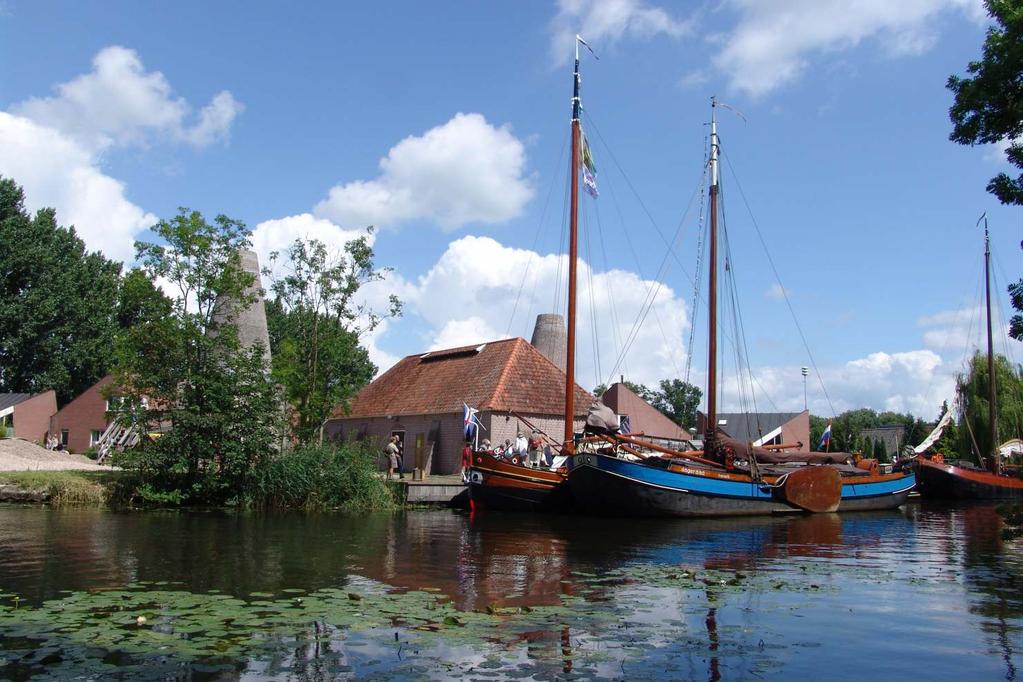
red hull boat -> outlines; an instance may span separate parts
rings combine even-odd
[[[1011,475],[997,474],[975,467],[962,467],[935,461],[921,456],[916,458],[914,464],[917,475],[917,484],[920,494],[925,497],[966,499],[970,500],[1023,499],[1023,480]]]

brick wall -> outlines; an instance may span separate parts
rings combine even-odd
[[[484,425],[488,427],[490,435],[488,436],[494,445],[501,443],[506,439],[514,441],[519,430],[528,438],[531,432],[530,427],[516,417],[501,413],[493,414],[487,412],[484,416]],[[547,434],[559,444],[564,436],[564,418],[545,415],[526,414],[522,416],[531,424]],[[584,418],[577,418],[574,422],[575,431],[581,431],[585,423]]]
[[[325,435],[332,439],[356,439],[362,437],[370,439],[381,452],[378,463],[381,468],[386,468],[382,449],[393,431],[403,432],[404,470],[410,473],[416,466],[416,450],[417,436],[422,436],[423,460],[428,457],[431,432],[436,432],[437,437],[428,473],[439,474],[458,473],[461,465],[461,450],[463,446],[462,425],[462,414],[452,414],[335,419],[328,421],[325,427]]]
[[[60,438],[61,432],[65,430],[69,431],[67,445],[72,452],[81,453],[90,448],[90,436],[93,431],[104,431],[109,424],[106,411],[106,398],[100,394],[100,389],[111,383],[112,377],[106,376],[55,413],[50,422],[49,432]]]
[[[804,411],[782,426],[782,443],[791,443],[802,442],[804,446],[795,451],[809,451],[816,447],[816,443],[810,444],[810,428],[809,413]]]
[[[45,440],[50,420],[57,410],[55,392],[51,390],[36,395],[14,406],[13,423],[15,436],[30,441],[39,443]]]
[[[460,412],[452,414],[360,418],[346,418],[329,420],[325,427],[325,436],[332,439],[355,439],[362,435],[373,440],[381,453],[378,463],[381,468],[386,468],[382,452],[382,448],[393,431],[404,431],[404,470],[409,473],[415,466],[415,447],[417,435],[423,435],[424,445],[428,446],[431,429],[439,422],[438,439],[434,448],[431,468],[427,473],[440,474],[456,474],[461,468],[461,451],[464,446],[463,425],[463,416]],[[519,428],[528,437],[531,429],[513,416],[485,412],[478,415],[483,427],[479,439],[488,438],[494,443],[502,443],[506,437],[513,441]],[[522,415],[531,423],[549,434],[558,441],[563,437],[563,418],[541,415]],[[574,424],[576,430],[581,432],[585,420],[579,417]]]

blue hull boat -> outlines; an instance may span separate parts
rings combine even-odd
[[[674,464],[667,465],[638,462],[598,453],[580,453],[575,457],[567,482],[577,509],[592,514],[615,516],[706,517],[795,513],[805,511],[784,496],[786,474],[764,475],[760,481],[745,473],[699,468]],[[916,483],[913,472],[878,474],[866,472],[842,474],[839,512],[894,509],[903,504]],[[805,467],[791,467],[793,473]]]

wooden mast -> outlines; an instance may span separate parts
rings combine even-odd
[[[578,183],[580,159],[581,133],[580,115],[581,107],[580,97],[579,48],[580,37],[576,35],[575,60],[573,80],[572,116],[571,125],[570,220],[568,284],[567,337],[565,397],[565,411],[564,446],[570,453],[573,449],[574,425],[574,386],[576,311],[576,289],[578,238]]]
[[[707,421],[704,431],[704,452],[713,453],[716,437],[717,414],[716,416],[717,386],[716,368],[717,360],[717,217],[718,193],[718,141],[716,129],[716,99],[712,97],[712,113],[710,147],[710,158],[711,180],[709,196],[710,211],[709,246],[709,259],[708,324],[709,328],[708,345],[707,408]]]
[[[988,224],[987,224],[986,214],[981,217],[984,221],[985,256],[985,282],[987,325],[987,358],[989,385],[989,423],[990,453],[991,458],[990,470],[997,475],[1001,473],[1001,465],[997,439],[997,405],[995,367],[993,348],[990,282],[990,254]]]

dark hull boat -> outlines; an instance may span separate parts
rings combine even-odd
[[[971,467],[963,467],[937,462],[921,457],[917,457],[914,464],[918,481],[918,489],[922,497],[933,498],[947,498],[969,500],[986,500],[1009,499],[1023,500],[1023,481],[1018,478]]]
[[[471,507],[509,511],[563,511],[571,507],[571,497],[567,486],[565,469],[552,470],[539,468],[532,468],[483,452],[476,452],[473,456],[468,485]]]
[[[848,453],[804,452],[799,444],[797,452],[780,452],[793,447],[780,444],[762,447],[728,438],[717,426],[717,300],[718,238],[717,221],[719,200],[718,151],[719,147],[715,113],[718,103],[712,98],[709,166],[708,291],[707,434],[702,452],[675,451],[620,434],[602,435],[606,445],[576,454],[567,479],[576,508],[589,513],[607,515],[685,517],[767,515],[783,513],[853,511],[893,509],[905,502],[916,481],[911,470],[882,475],[873,460],[850,464],[854,457]]]
[[[842,476],[836,467],[825,465],[792,466],[790,472],[767,474],[756,480],[747,473],[720,471],[675,464],[655,466],[647,461],[637,462],[601,454],[581,454],[576,456],[568,480],[575,506],[585,512],[609,515],[687,517],[762,515],[814,511],[860,511],[892,509],[904,504],[915,484],[913,473],[874,474],[866,471]],[[808,479],[812,475],[818,477],[833,476],[838,478],[838,489],[822,496],[834,495],[834,508],[816,508],[817,500],[807,500],[807,495],[823,497],[814,490],[820,483]]]
[[[990,470],[970,465],[958,466],[945,463],[942,455],[928,458],[920,454],[912,461],[918,478],[918,488],[921,496],[929,498],[947,498],[967,500],[997,500],[1002,499],[1023,500],[1023,479],[1002,472],[1001,454],[997,451],[998,435],[998,406],[994,357],[991,306],[990,246],[986,214],[977,223],[984,222],[984,252],[987,330],[987,368],[988,386],[987,445],[990,449],[986,456],[980,450],[971,430],[965,403],[961,403],[962,417],[973,442],[974,452],[979,462],[985,462]],[[947,414],[925,443],[915,449],[918,454],[923,452],[936,441],[942,427],[949,420]],[[961,384],[958,389],[960,399],[964,390]]]

